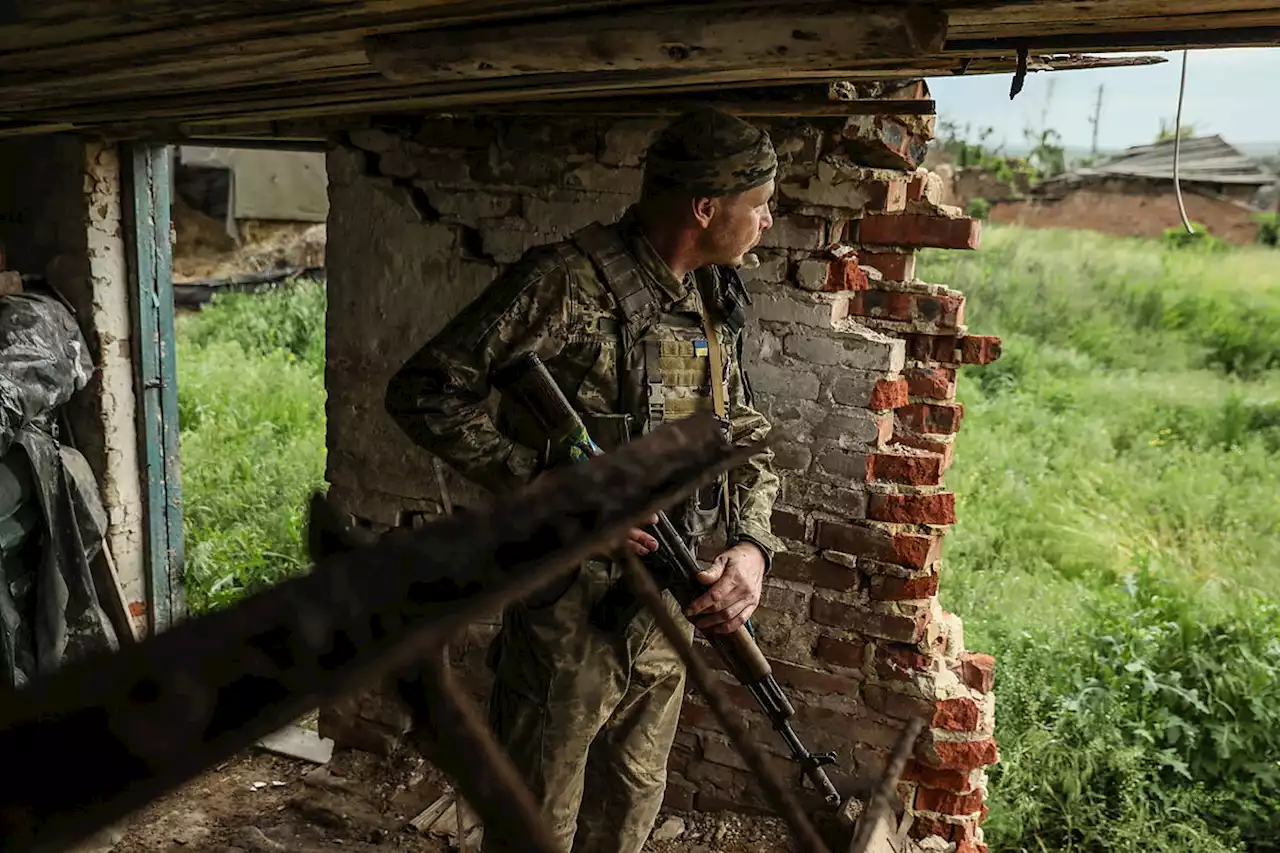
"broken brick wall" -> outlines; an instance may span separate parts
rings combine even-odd
[[[776,450],[783,484],[773,523],[789,549],[778,557],[756,620],[760,642],[798,710],[797,727],[812,750],[837,750],[841,769],[832,775],[846,793],[864,791],[879,775],[906,719],[920,715],[930,722],[901,789],[910,818],[902,831],[949,845],[978,844],[986,766],[995,760],[990,658],[965,653],[960,621],[938,602],[941,540],[954,519],[953,497],[941,484],[963,412],[955,400],[956,367],[995,358],[998,341],[966,334],[961,293],[915,280],[913,251],[919,247],[976,248],[979,224],[940,204],[940,183],[915,167],[924,155],[932,117],[771,122],[781,161],[776,220],[758,251],[762,264],[746,274],[753,301],[747,349],[748,369],[759,404],[785,438]],[[381,409],[385,383],[400,364],[523,250],[567,235],[588,222],[617,218],[640,189],[642,153],[662,122],[627,120],[429,120],[355,130],[330,152],[328,438],[330,491],[342,508],[375,527],[405,524],[441,512],[442,501],[431,458],[406,440]],[[671,763],[669,803],[674,806],[759,806],[760,792],[698,698],[691,695]],[[496,618],[459,639],[454,658],[469,675],[483,677],[483,649],[496,629]],[[756,741],[782,757],[782,748],[741,690],[734,691]],[[347,718],[379,718],[383,737],[392,738],[405,719],[353,698]],[[483,498],[449,473],[445,485],[455,506]]]

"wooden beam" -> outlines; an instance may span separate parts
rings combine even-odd
[[[1087,20],[1076,19],[1003,22],[994,27],[988,24],[957,24],[953,22],[948,31],[948,41],[978,38],[1034,38],[1069,35],[1088,35],[1102,41],[1113,35],[1178,31],[1189,32],[1275,27],[1280,25],[1280,8],[1260,11],[1212,12],[1200,14],[1165,15]]]
[[[365,41],[369,62],[392,81],[435,81],[540,74],[672,70],[695,72],[772,69],[793,71],[845,67],[853,60],[902,59],[939,52],[946,33],[946,15],[921,7],[838,7],[833,4],[752,6],[737,2],[684,7],[676,14],[641,10],[582,16],[543,22],[375,37]]]
[[[536,16],[561,15],[636,5],[647,0],[317,0],[311,3],[300,0],[231,0],[193,0],[189,2],[117,3],[106,7],[114,11],[103,14],[103,3],[90,0],[93,11],[71,12],[54,0],[55,13],[0,26],[0,69],[70,69],[107,60],[140,63],[193,51],[208,57],[229,57],[251,52],[354,45],[366,35],[438,27],[463,26],[482,22]],[[147,6],[146,11],[118,10],[120,5]]]
[[[821,102],[779,99],[737,99],[721,95],[701,97],[635,97],[570,101],[550,101],[516,104],[477,105],[448,110],[447,114],[542,116],[661,117],[677,115],[695,105],[709,104],[734,115],[754,118],[777,117],[837,118],[865,115],[932,115],[936,113],[936,101],[929,99],[873,99]]]
[[[958,39],[947,43],[947,52],[959,55],[978,55],[1007,52],[1022,48],[1039,51],[1073,51],[1156,50],[1262,46],[1280,46],[1280,25],[1271,27],[1253,27],[1241,29],[1215,29],[1181,30],[1126,33],[1078,33],[1057,35]]]

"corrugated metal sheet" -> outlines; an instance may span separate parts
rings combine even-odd
[[[1237,184],[1260,186],[1269,186],[1277,180],[1276,176],[1217,136],[1182,140],[1179,171],[1181,181],[1191,183]],[[1099,166],[1077,170],[1077,176],[1120,176],[1172,180],[1174,175],[1174,141],[1168,140],[1150,145],[1133,147]]]

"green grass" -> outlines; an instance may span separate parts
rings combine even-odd
[[[997,655],[997,734],[1003,760],[991,773],[987,839],[994,850],[1167,851],[1276,850],[1280,797],[1280,512],[1280,256],[1271,250],[1191,251],[1083,233],[991,228],[977,254],[926,253],[920,275],[966,292],[966,314],[974,330],[1003,336],[1006,354],[993,366],[964,369],[959,392],[967,411],[948,484],[957,491],[959,523],[949,538],[942,601],[965,619],[967,646]]]
[[[1280,494],[1280,253],[1267,249],[1210,252],[1088,234],[988,227],[980,253],[926,253],[920,275],[965,291],[971,328],[1004,337],[1006,354],[992,366],[964,369],[959,391],[967,411],[949,484],[957,493],[960,522],[948,538],[942,602],[965,619],[967,646],[997,655],[997,735],[1003,760],[991,771],[987,839],[994,851],[1280,851]],[[216,607],[303,567],[299,537],[306,497],[323,483],[323,288],[304,284],[271,296],[229,297],[179,325],[180,379],[189,599],[197,611]]]
[[[323,364],[324,285],[305,281],[266,296],[230,295],[197,314],[180,318],[178,329],[178,364],[188,605],[197,612],[221,605],[306,568],[301,542],[306,503],[312,491],[323,486],[325,452]]]

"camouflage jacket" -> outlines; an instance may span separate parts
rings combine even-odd
[[[541,458],[536,436],[523,436],[489,405],[492,373],[522,352],[536,352],[576,410],[585,414],[617,414],[623,398],[619,385],[617,350],[620,340],[618,305],[588,257],[569,240],[529,250],[401,367],[387,386],[386,409],[414,442],[442,458],[467,478],[497,493],[524,485],[537,471]],[[770,517],[780,482],[772,469],[773,452],[766,449],[731,473],[727,541],[752,541],[764,551],[769,565],[778,546],[771,533]],[[692,274],[679,281],[640,232],[630,212],[613,227],[662,301],[664,313],[700,315],[703,304]],[[727,413],[734,443],[742,446],[764,438],[771,426],[754,407],[737,357],[727,364]],[[716,317],[717,330],[727,352],[736,353],[736,333]]]

